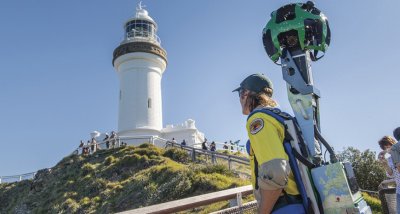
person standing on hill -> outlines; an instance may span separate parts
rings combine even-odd
[[[204,150],[208,150],[207,145],[207,139],[205,139],[202,143],[202,149]]]
[[[286,213],[297,214],[305,214],[300,193],[297,186],[289,164],[289,159],[283,147],[283,142],[285,134],[285,128],[278,120],[260,110],[274,108],[278,105],[272,98],[273,91],[272,82],[265,76],[261,74],[253,74],[244,79],[238,88],[232,92],[238,92],[243,115],[248,115],[246,127],[250,141],[249,155],[252,174],[252,182],[254,189],[254,194],[258,203],[258,213],[263,214],[269,213],[276,214],[282,214]]]

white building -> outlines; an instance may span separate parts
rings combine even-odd
[[[120,83],[119,102],[118,137],[141,138],[158,137],[170,140],[174,137],[177,142],[181,142],[184,138],[188,145],[200,143],[204,140],[204,134],[198,131],[195,126],[195,121],[190,119],[179,125],[168,125],[163,129],[162,100],[161,84],[162,76],[167,66],[167,56],[166,52],[161,46],[160,40],[156,33],[157,31],[157,24],[148,14],[148,13],[140,4],[136,10],[135,16],[127,20],[124,25],[124,39],[118,47],[114,50],[113,57],[113,65],[118,75]],[[144,140],[131,140],[129,144],[140,144]]]

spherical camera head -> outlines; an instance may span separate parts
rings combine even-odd
[[[313,2],[309,1],[306,3],[302,3],[288,4],[271,13],[271,18],[263,30],[263,42],[265,50],[272,61],[276,62],[281,57],[283,49],[292,50],[301,50],[305,51],[309,50],[313,50],[310,55],[312,60],[315,61],[322,57],[317,58],[318,51],[325,53],[329,46],[331,34],[327,18],[320,10],[315,7]]]

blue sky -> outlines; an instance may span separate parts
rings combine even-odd
[[[123,23],[134,14],[138,1],[132,0],[107,1],[103,0],[69,1],[40,0],[36,1],[6,0],[0,2],[0,97],[1,101],[0,114],[0,175],[10,175],[30,172],[54,165],[78,146],[80,139],[87,140],[91,131],[109,132],[117,129],[118,97],[119,86],[117,76],[112,66],[112,53],[123,37]],[[263,73],[270,77],[275,87],[275,98],[284,110],[291,112],[280,67],[268,59],[262,45],[261,34],[263,28],[269,19],[269,13],[290,1],[274,1],[190,0],[145,0],[144,5],[159,26],[158,34],[168,55],[168,66],[163,76],[162,85],[164,124],[178,124],[189,118],[194,119],[199,130],[205,133],[209,140],[223,141],[232,140],[247,141],[245,127],[246,117],[241,114],[238,96],[230,92],[248,75],[254,73]],[[370,149],[378,151],[377,141],[384,135],[391,134],[393,129],[400,125],[399,70],[397,66],[400,30],[398,26],[400,2],[396,0],[378,1],[353,0],[349,1],[316,1],[316,6],[322,10],[329,19],[332,33],[331,46],[323,59],[313,64],[315,86],[321,91],[320,107],[322,133],[337,151],[346,146],[353,146],[361,150]]]

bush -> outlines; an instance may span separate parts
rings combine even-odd
[[[90,199],[91,198],[85,197],[80,200],[80,205],[83,206],[89,206],[91,202]]]
[[[94,171],[96,167],[93,165],[89,163],[85,163],[82,167],[82,171],[83,175],[87,175]]]
[[[143,157],[137,154],[133,154],[133,155],[126,156],[121,159],[118,163],[119,166],[125,167],[134,166],[141,162],[142,162]]]
[[[372,213],[383,213],[381,201],[379,199],[372,196],[366,193],[362,193],[362,195],[367,204],[371,207]]]
[[[231,172],[225,165],[216,164],[218,165],[206,166],[200,169],[200,171],[207,174],[216,173],[222,174],[225,175],[233,176],[232,170]]]
[[[166,150],[163,154],[164,157],[167,157],[177,162],[185,163],[189,162],[190,158],[187,152],[187,151],[177,148],[173,148]]]
[[[109,156],[105,159],[104,164],[107,166],[115,162],[116,160],[114,156],[111,155]]]
[[[68,198],[63,204],[63,210],[67,211],[65,212],[68,213],[76,213],[79,208],[79,204],[74,200],[70,198]]]
[[[154,147],[152,148],[139,148],[134,151],[135,154],[138,154],[143,156],[144,155],[148,156],[149,157],[153,155],[154,155],[158,156],[162,154],[161,153],[160,149]]]

